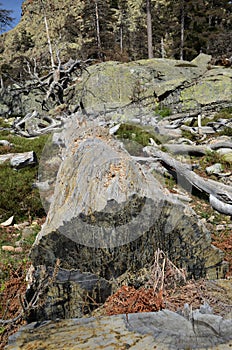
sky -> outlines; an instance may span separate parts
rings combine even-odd
[[[0,0],[1,5],[0,8],[8,10],[12,10],[13,11],[11,15],[11,16],[15,18],[14,22],[12,22],[12,27],[13,27],[20,21],[21,15],[21,6],[24,1],[25,0]],[[8,30],[10,29],[12,28],[8,28]]]

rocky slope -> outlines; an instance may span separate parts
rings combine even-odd
[[[22,5],[22,16],[18,25],[10,31],[0,36],[1,53],[1,57],[5,64],[20,56],[33,57],[38,60],[49,62],[49,52],[46,33],[46,29],[44,21],[44,16],[46,16],[48,21],[50,39],[54,46],[54,50],[62,47],[62,51],[61,58],[65,58],[67,59],[71,56],[67,56],[67,50],[73,49],[77,53],[79,49],[80,51],[82,38],[77,36],[76,37],[76,42],[70,43],[64,35],[66,21],[66,17],[72,13],[73,20],[81,26],[81,12],[83,8],[83,2],[77,0],[75,4],[70,0],[65,1],[61,0],[54,0],[51,6],[46,6],[44,10],[40,1],[25,0]]]

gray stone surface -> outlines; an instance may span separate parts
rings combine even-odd
[[[223,167],[221,163],[216,163],[208,167],[207,166],[205,170],[208,175],[213,174],[218,174],[222,172],[223,171]]]
[[[0,155],[0,164],[5,162],[8,161],[9,161],[11,166],[16,169],[20,169],[25,167],[28,166],[32,166],[36,164],[37,164],[37,159],[36,155],[34,151],[28,151],[30,152],[18,153],[9,153],[4,155]]]
[[[232,345],[232,320],[225,320],[219,316],[208,314],[204,314],[197,310],[192,313],[188,319],[176,313],[166,310],[155,313],[143,313],[123,315],[119,315],[107,317],[89,318],[49,321],[41,323],[33,323],[24,327],[17,333],[10,338],[9,345],[4,349],[9,350],[16,350],[43,349],[50,350],[57,349],[62,350],[97,349],[134,349],[132,350],[169,349],[177,350],[184,349],[230,349]]]

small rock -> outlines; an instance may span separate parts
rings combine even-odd
[[[232,164],[232,152],[228,153],[223,155],[223,159],[224,161],[229,163]]]
[[[206,172],[208,175],[213,174],[218,174],[222,172],[223,170],[223,168],[221,164],[220,163],[217,163],[213,164],[213,165],[206,168]]]
[[[13,168],[18,169],[24,168],[25,166],[29,166],[37,164],[37,158],[35,152],[32,151],[28,152],[15,154],[10,160],[10,163]]]
[[[212,223],[213,221],[214,223],[215,217],[213,214],[212,216],[209,216],[211,217],[207,220]]]
[[[221,231],[225,229],[226,228],[225,225],[217,225],[216,228],[217,231]]]
[[[224,155],[230,153],[231,153],[231,148],[221,148],[216,151],[219,155]]]
[[[22,253],[23,252],[23,248],[21,247],[18,247],[14,248],[14,251],[18,253]]]
[[[33,235],[34,231],[32,227],[25,227],[22,231],[22,238],[24,239],[29,237]]]
[[[207,222],[208,221],[204,218],[203,218],[199,221],[203,224],[206,224]]]
[[[2,250],[4,251],[13,252],[15,251],[15,248],[12,246],[2,246]]]
[[[5,140],[0,140],[0,145],[2,146],[11,147],[12,145],[9,141]]]
[[[37,164],[37,158],[35,152],[31,151],[30,152],[18,153],[10,153],[2,155],[0,155],[0,164],[2,164],[7,161],[11,163],[10,164],[14,169],[18,169],[17,170],[27,166],[31,166]]]
[[[0,224],[0,226],[5,226],[3,227],[10,226],[12,224],[14,217],[15,216],[12,216],[5,221]]]
[[[15,246],[18,247],[19,247],[24,244],[22,243],[24,242],[21,238],[20,240],[15,242]]]

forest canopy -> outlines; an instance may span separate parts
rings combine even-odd
[[[74,59],[79,58],[84,60],[88,59],[128,61],[156,57],[191,60],[201,52],[217,57],[224,56],[228,58],[232,57],[232,2],[228,0],[106,0],[78,0],[74,2],[70,0],[24,0],[22,7],[22,19],[20,23],[9,37],[5,37],[0,40],[0,54],[4,57],[14,57],[22,55],[35,58],[41,62],[49,59],[49,53],[47,49],[47,40],[44,20],[46,20],[54,52],[59,50],[62,60]],[[9,12],[5,10],[0,10],[0,23],[2,27],[8,25],[12,19]]]

